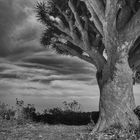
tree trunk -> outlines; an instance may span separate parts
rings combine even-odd
[[[128,59],[126,57],[117,60],[112,69],[108,66],[105,67],[103,71],[98,71],[96,75],[100,91],[100,97],[99,110],[100,112],[99,119],[95,127],[92,132],[92,133],[102,131],[114,125],[118,125],[123,129],[128,129],[133,126],[138,128],[139,126],[139,121],[137,117],[134,113],[133,111],[135,107],[135,102],[133,92],[133,87],[132,72],[130,68],[128,63]]]

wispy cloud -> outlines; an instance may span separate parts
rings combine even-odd
[[[95,68],[90,65],[79,60],[75,58],[73,58],[62,56],[61,57],[53,53],[46,52],[42,51],[31,56],[26,57],[19,61],[10,62],[8,60],[1,63],[0,69],[0,90],[1,88],[0,94],[1,98],[8,97],[19,97],[29,99],[37,98],[41,101],[43,99],[47,101],[51,100],[53,102],[50,104],[55,104],[60,101],[75,99],[79,101],[85,106],[90,108],[94,106],[96,110],[98,106],[99,95],[99,91],[95,77]],[[135,95],[137,104],[138,104],[140,98],[139,91],[139,87],[136,85],[134,88]],[[83,100],[87,102],[82,102]]]
[[[0,68],[1,69],[0,74],[0,84],[3,90],[2,93],[0,91],[0,97],[6,97],[4,96],[10,97],[9,94],[12,96],[18,96],[26,98],[30,97],[42,97],[46,99],[52,99],[50,100],[58,99],[58,98],[62,100],[75,99],[80,100],[84,98],[92,100],[94,96],[97,100],[98,96],[98,89],[96,84],[96,80],[94,77],[95,70],[94,67],[75,58],[68,57],[64,56],[59,56],[53,53],[42,51],[44,52],[39,52],[31,56],[25,57],[24,57],[18,61],[15,61],[11,62],[11,57],[9,57],[9,62],[8,60],[3,62]]]

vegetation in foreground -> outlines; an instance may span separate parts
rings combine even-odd
[[[94,113],[92,115],[93,115],[93,119],[92,120],[89,116],[90,120],[88,124],[86,116],[90,115],[91,114],[86,113],[85,117],[82,112],[80,110],[79,103],[75,101],[71,101],[73,102],[63,102],[65,103],[62,111],[62,108],[54,108],[49,110],[45,110],[42,114],[37,113],[35,107],[32,105],[22,106],[21,108],[24,110],[19,111],[19,107],[18,106],[15,110],[9,106],[3,103],[0,104],[0,117],[1,115],[0,124],[0,140],[99,140],[97,139],[104,140],[136,140],[140,137],[140,133],[134,128],[127,132],[129,130],[122,130],[120,126],[117,125],[113,126],[109,129],[100,133],[95,134],[94,136],[90,135],[92,129],[95,124],[94,122],[96,117]],[[70,125],[71,124],[66,121],[68,121],[72,120],[76,122],[78,119],[84,121],[80,118],[84,116],[86,121],[84,126],[83,124],[84,122],[81,124]],[[41,120],[37,121],[33,120],[33,114],[44,117],[44,120],[46,120],[46,122]],[[57,116],[56,118],[51,120],[51,124],[47,123],[47,119],[45,114],[48,114],[53,116],[53,117]],[[134,111],[140,119],[140,106],[138,106]],[[68,125],[64,125],[63,121],[62,121],[66,116],[70,117],[65,120],[68,124]],[[17,103],[21,104],[23,105],[24,101],[18,101]],[[77,119],[77,114],[80,114]],[[17,111],[19,114],[19,116],[17,116]],[[71,115],[71,113],[75,114],[76,115]],[[75,102],[78,105],[74,105]],[[21,112],[23,113],[21,118]],[[7,117],[8,115],[5,114],[11,114]]]
[[[1,126],[0,127],[0,140],[76,140],[82,135],[88,134],[88,132],[86,128],[86,126],[75,126],[57,125],[52,125],[37,123],[29,123],[22,125],[16,125],[16,123],[9,121],[3,121]]]
[[[89,128],[87,125],[81,126],[77,126],[59,125],[52,125],[37,123],[27,123],[24,125],[16,125],[16,123],[9,121],[3,121],[1,122],[0,131],[0,140],[139,140],[140,135],[135,129],[129,132],[128,132],[124,130],[123,131],[116,127],[113,127],[108,130],[105,131],[107,132],[102,132],[97,134],[93,136],[91,135],[90,137],[89,132],[90,134]]]
[[[92,125],[84,125],[76,124],[79,126],[73,125],[70,126],[70,122],[74,121],[73,122],[75,125],[77,120],[78,122],[78,118],[77,117],[76,119],[77,113],[79,117],[80,112],[80,105],[79,103],[75,101],[69,102],[68,104],[65,100],[63,109],[61,108],[54,108],[47,110],[46,108],[42,114],[37,112],[34,106],[30,104],[26,105],[24,105],[24,101],[20,100],[16,100],[16,109],[12,108],[8,105],[4,103],[0,103],[0,140],[76,140],[80,138],[81,136],[88,135],[89,131],[90,130]],[[86,120],[86,116],[84,114],[84,120]],[[69,123],[69,125],[64,125],[64,123]],[[75,115],[70,115],[70,113],[72,113]],[[89,122],[84,122],[87,123]]]
[[[10,108],[10,106],[3,103],[1,103],[0,108],[0,114],[1,118],[8,120],[11,120],[16,119],[18,124],[24,124],[28,122],[42,123],[46,124],[51,124],[55,125],[56,124],[75,125],[86,125],[90,123],[90,122],[95,123],[97,122],[99,116],[99,112],[82,112],[81,110],[81,106],[78,102],[74,100],[70,102],[63,101],[63,107],[56,107],[49,109],[45,109],[42,113],[36,112],[36,108],[32,104],[24,105],[24,102],[25,101],[16,99],[16,109]]]

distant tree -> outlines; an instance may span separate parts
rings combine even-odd
[[[4,103],[1,103],[0,101],[0,117],[4,119],[5,119],[5,115],[7,111],[7,107],[8,105]]]
[[[0,118],[9,120],[14,118],[15,114],[15,111],[13,107],[11,107],[7,104],[0,102]]]
[[[133,128],[132,126],[139,128],[139,121],[133,111],[135,107],[135,102],[133,92],[133,73],[132,69],[137,71],[140,67],[140,4],[139,0],[46,0],[46,2],[39,2],[37,5],[37,12],[38,18],[46,27],[41,39],[41,43],[45,46],[55,49],[57,53],[62,54],[75,56],[88,62],[92,64],[96,67],[97,71],[96,76],[100,91],[100,99],[99,106],[100,116],[98,122],[93,130],[93,133],[97,131],[98,132],[108,128],[113,125],[117,124],[126,129]]]
[[[24,107],[24,101],[22,100],[20,100],[16,98],[16,109],[15,118],[17,122],[17,124],[22,124],[20,125],[25,124],[25,120]]]
[[[63,105],[64,111],[77,112],[81,112],[81,107],[80,103],[79,103],[75,100],[74,100],[70,102],[64,101],[63,103],[64,107]]]
[[[33,104],[28,104],[27,106],[23,108],[23,110],[24,116],[26,120],[32,121],[34,116],[35,116],[36,110]]]
[[[63,112],[61,108],[57,107],[50,109],[48,111],[49,114],[58,115],[63,113],[61,112]]]

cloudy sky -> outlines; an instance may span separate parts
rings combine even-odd
[[[42,31],[44,27],[36,20],[34,9],[35,4],[35,0],[0,0],[0,64],[0,100],[8,103],[14,105],[15,103],[15,98],[23,99],[27,103],[33,103],[39,110],[43,110],[45,108],[49,108],[53,106],[57,106],[61,104],[64,100],[69,101],[75,99],[80,102],[84,111],[98,110],[98,106],[99,92],[95,77],[95,70],[93,66],[78,59],[73,57],[58,56],[53,52],[46,50],[40,45],[39,40]],[[134,88],[136,103],[139,104],[140,102],[139,86],[137,84]]]

